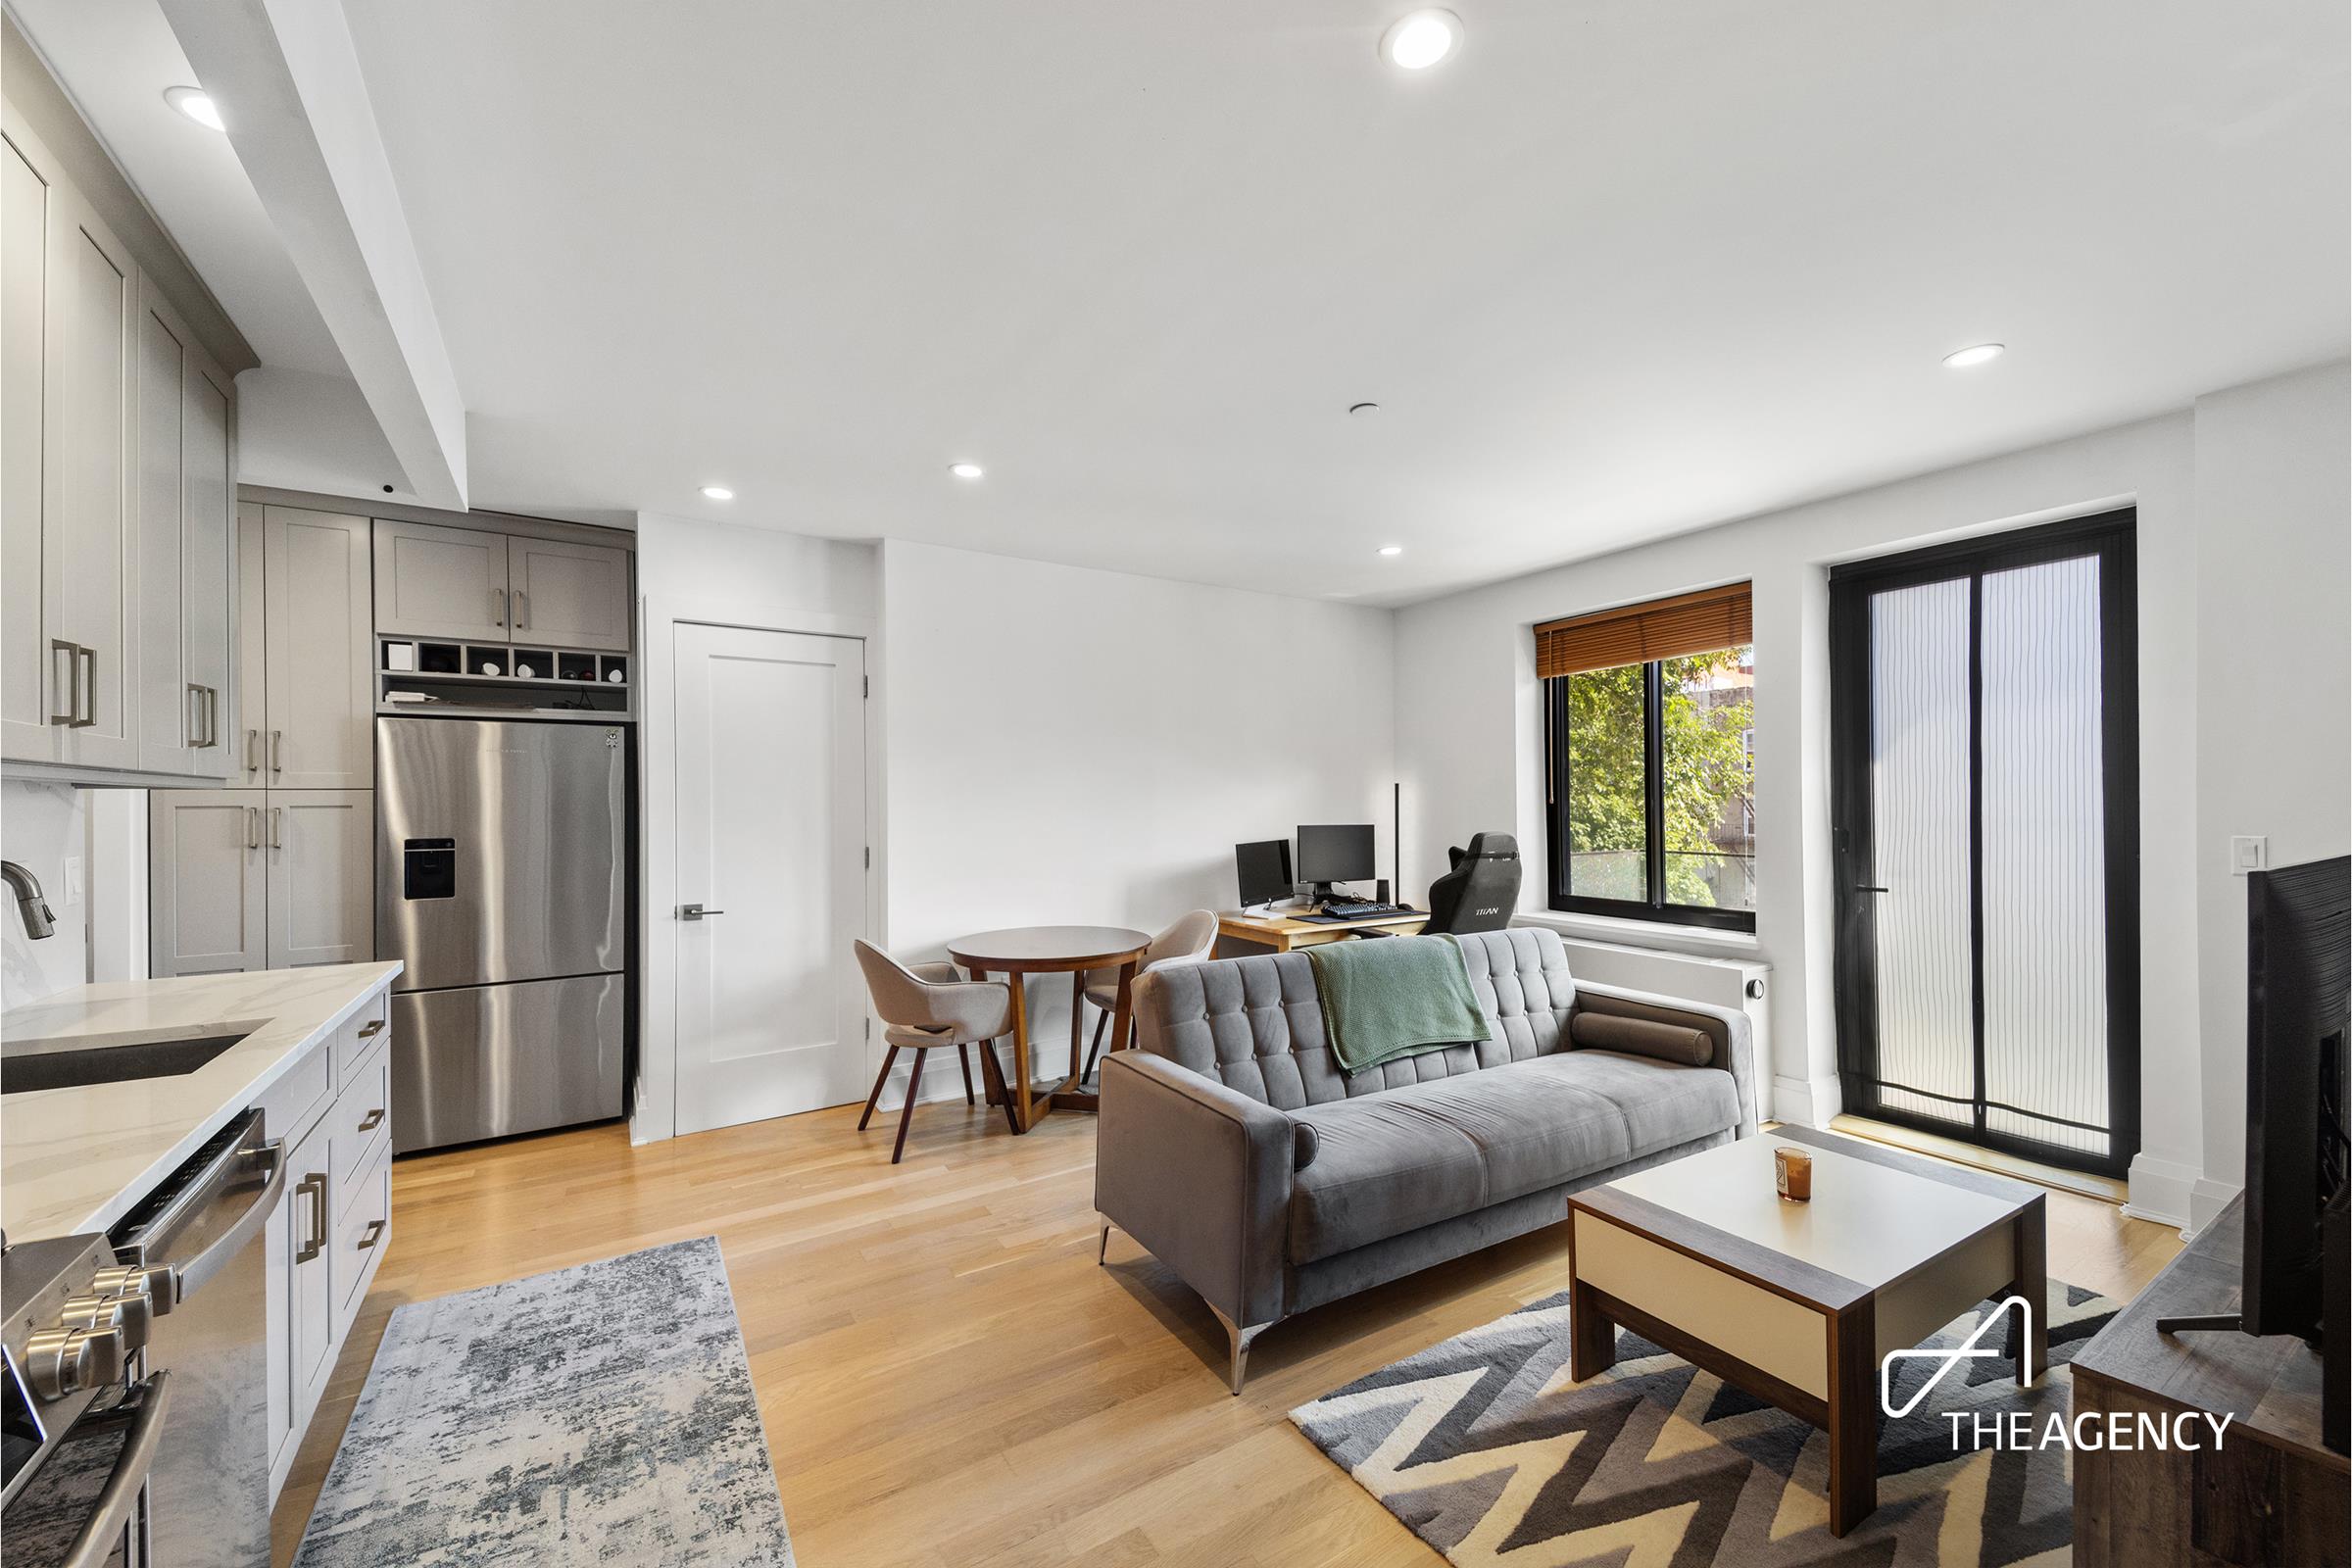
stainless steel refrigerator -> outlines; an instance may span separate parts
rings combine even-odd
[[[615,1116],[621,1112],[626,954],[627,754],[623,729],[595,723],[394,717],[377,720],[377,956],[404,960],[393,1003],[393,1144],[403,1152]]]

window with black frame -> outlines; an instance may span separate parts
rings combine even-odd
[[[1749,585],[1742,583],[1538,625],[1535,635],[1546,724],[1549,906],[1554,909],[1750,931],[1754,930],[1753,690],[1752,612]]]

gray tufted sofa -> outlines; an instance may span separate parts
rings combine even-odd
[[[1153,969],[1135,990],[1141,1048],[1105,1058],[1101,1089],[1096,1193],[1105,1257],[1110,1228],[1124,1231],[1197,1289],[1229,1330],[1232,1391],[1240,1392],[1250,1340],[1280,1319],[1562,1219],[1571,1191],[1756,1132],[1757,1104],[1749,1025],[1742,1013],[1574,981],[1557,933],[1524,928],[1460,937],[1470,977],[1494,1036],[1345,1076],[1327,1046],[1309,956],[1298,951]],[[1698,1066],[1570,1045],[1571,1017],[1583,1009],[1693,1027],[1713,1046],[1711,1061]]]

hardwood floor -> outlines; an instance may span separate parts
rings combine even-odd
[[[1275,1327],[1257,1342],[1245,1394],[1224,1391],[1224,1334],[1204,1304],[1127,1237],[1113,1233],[1107,1269],[1095,1264],[1092,1117],[1058,1113],[1017,1141],[986,1106],[918,1105],[905,1163],[891,1167],[889,1131],[855,1132],[856,1105],[633,1148],[615,1125],[395,1162],[393,1241],[276,1509],[277,1562],[289,1560],[392,1307],[677,1239],[717,1235],[728,1266],[797,1555],[812,1568],[1181,1563],[1281,1568],[1442,1562],[1318,1454],[1286,1422],[1286,1410],[1380,1366],[1565,1286],[1564,1228],[1556,1226]],[[2053,1192],[2049,1216],[2049,1273],[2121,1298],[2135,1294],[2180,1246],[2177,1234],[2090,1199]]]

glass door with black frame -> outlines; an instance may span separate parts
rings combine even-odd
[[[2137,1147],[2137,760],[2132,514],[2128,511],[1840,567],[1832,572],[1833,776],[1839,929],[1837,958],[1840,1078],[1848,1110],[2073,1168],[2122,1175]]]

